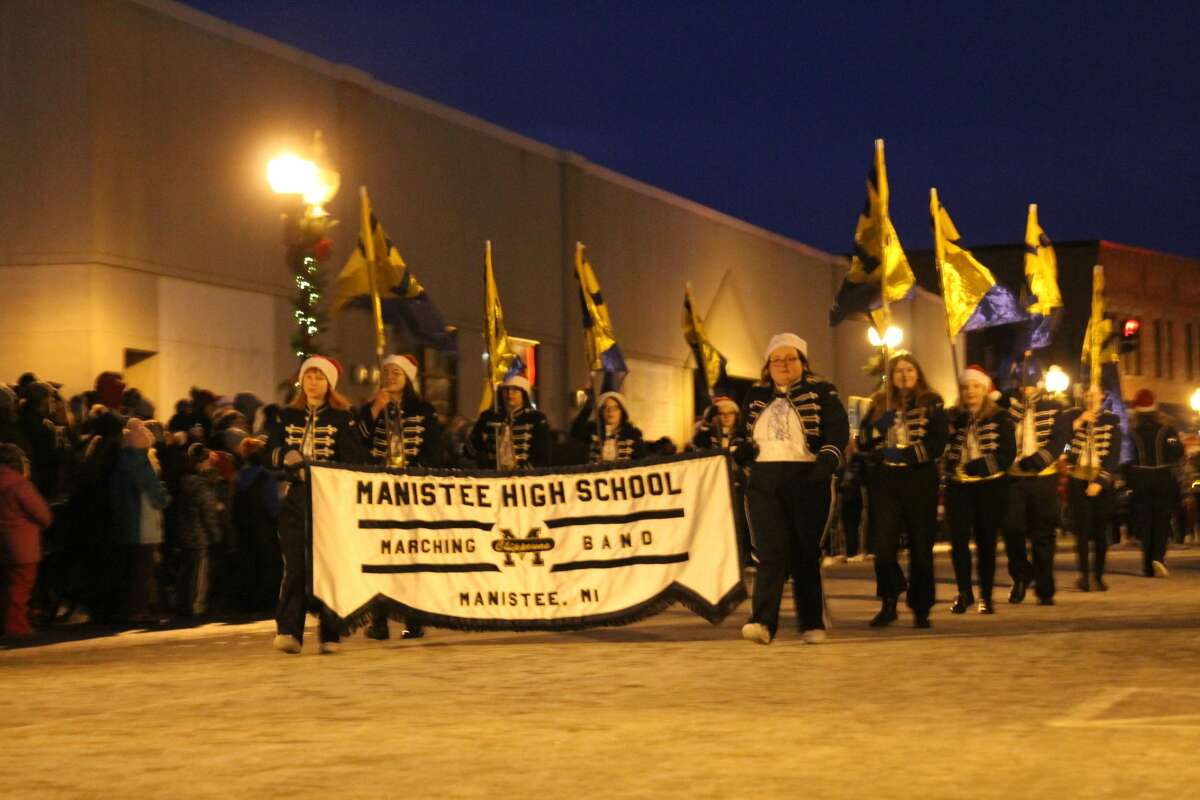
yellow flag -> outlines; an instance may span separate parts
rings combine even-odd
[[[1051,242],[1038,222],[1036,204],[1029,204],[1025,241],[1024,268],[1030,292],[1037,299],[1028,309],[1029,313],[1047,316],[1055,309],[1063,305],[1057,278],[1057,264],[1055,251]]]
[[[485,246],[485,324],[484,335],[488,361],[488,366],[483,396],[480,407],[481,413],[493,406],[496,388],[502,383],[515,357],[505,328],[500,300],[493,270],[491,243],[489,239]]]
[[[410,299],[420,296],[424,290],[417,280],[411,275],[397,248],[386,234],[373,212],[364,190],[362,195],[363,221],[357,246],[336,278],[329,314],[335,315],[357,299],[371,297],[369,265],[373,258],[378,291],[381,297],[404,297]]]
[[[590,370],[597,371],[603,369],[602,356],[616,345],[615,335],[607,307],[594,271],[585,254],[585,246],[577,241],[576,248],[575,266],[580,288],[580,294],[582,307],[586,356]]]
[[[930,211],[933,224],[935,259],[940,275],[950,338],[956,337],[973,315],[986,294],[996,283],[990,271],[973,257],[970,251],[958,245],[959,233],[948,213],[938,200],[936,189],[931,189]]]
[[[696,362],[697,369],[703,369],[706,387],[711,395],[716,384],[726,382],[726,360],[709,340],[696,310],[690,282],[685,286],[685,297],[682,324],[684,338],[691,349]]]

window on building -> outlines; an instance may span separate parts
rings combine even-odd
[[[1173,320],[1166,320],[1164,328],[1165,335],[1164,350],[1164,357],[1166,369],[1166,378],[1169,380],[1174,380],[1174,365],[1175,367]]]
[[[1164,361],[1163,320],[1157,319],[1153,321],[1154,341],[1154,376],[1161,379],[1164,375]]]
[[[1185,368],[1186,380],[1191,381],[1195,378],[1195,354],[1194,327],[1191,322],[1184,323],[1185,351]]]

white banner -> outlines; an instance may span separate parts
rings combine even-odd
[[[380,596],[395,616],[417,611],[430,625],[463,629],[572,629],[632,622],[680,602],[715,624],[744,599],[733,518],[727,458],[723,455],[694,455],[666,458],[634,466],[582,468],[512,475],[477,472],[429,472],[314,465],[310,470],[313,596],[352,626],[361,623],[373,600]]]

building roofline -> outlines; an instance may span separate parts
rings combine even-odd
[[[481,118],[379,80],[366,71],[354,66],[332,62],[267,36],[239,26],[175,0],[127,0],[146,9],[310,70],[316,71],[334,80],[355,84],[391,101],[488,136],[520,149],[574,167],[627,189],[831,264],[842,264],[847,258],[826,252],[686,198],[591,162],[576,153],[552,146],[502,127]]]

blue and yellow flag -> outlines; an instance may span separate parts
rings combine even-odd
[[[618,391],[628,371],[615,337],[613,326],[594,271],[586,257],[584,244],[577,242],[575,263],[576,275],[580,285],[580,295],[584,333],[585,352],[589,368],[592,372],[604,371],[604,391]]]
[[[1131,462],[1134,457],[1134,447],[1130,433],[1130,423],[1128,411],[1124,403],[1120,379],[1118,343],[1113,321],[1106,314],[1104,273],[1102,265],[1095,265],[1093,275],[1092,312],[1085,332],[1081,356],[1081,366],[1087,368],[1087,375],[1090,385],[1099,385],[1105,393],[1104,406],[1108,408],[1118,417],[1122,433],[1121,463]]]
[[[696,311],[690,283],[687,283],[685,290],[682,324],[683,335],[692,352],[696,362],[697,378],[702,378],[707,393],[710,398],[717,393],[728,393],[728,378],[726,372],[727,360],[712,344],[708,338],[701,321]]]
[[[1057,279],[1057,262],[1054,248],[1038,221],[1036,204],[1029,204],[1025,240],[1024,270],[1033,302],[1027,309],[1030,314],[1049,316],[1054,310],[1062,307],[1063,303]]]
[[[485,281],[484,334],[487,362],[485,385],[480,407],[480,413],[492,407],[495,401],[495,390],[508,376],[517,359],[510,342],[503,319],[502,309],[493,270],[491,241],[485,243]]]
[[[830,326],[835,325],[845,319],[872,318],[872,311],[883,306],[886,292],[886,303],[895,303],[906,299],[913,293],[915,278],[889,215],[889,192],[882,139],[876,141],[875,161],[867,179],[867,198],[856,227],[850,267],[829,314]],[[886,326],[887,320],[875,319],[876,323]]]
[[[456,349],[454,339],[425,289],[413,275],[372,211],[364,188],[362,193],[363,225],[356,247],[336,278],[330,312],[333,316],[348,307],[372,308],[371,267],[373,263],[383,321],[397,327],[403,327],[421,342],[437,349],[453,353]]]
[[[970,251],[959,245],[960,235],[944,206],[939,202],[936,189],[931,189],[930,211],[934,234],[935,263],[940,275],[949,334],[952,339],[964,330],[974,330],[1021,321],[1026,317],[1013,293],[997,283],[989,269],[974,258]]]

